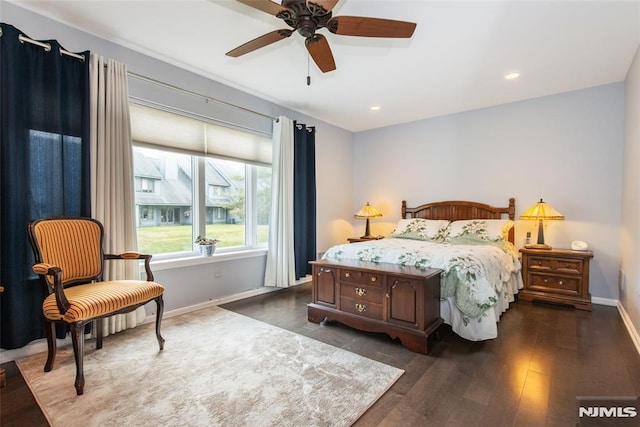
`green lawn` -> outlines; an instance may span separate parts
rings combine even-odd
[[[187,225],[174,225],[170,226],[161,226],[141,227],[137,228],[138,246],[140,252],[155,254],[182,252],[191,252],[193,246],[192,227]],[[217,246],[222,247],[244,246],[245,243],[244,238],[245,229],[244,224],[208,224],[207,227],[206,237],[220,240]],[[268,225],[258,225],[258,242],[268,242]]]

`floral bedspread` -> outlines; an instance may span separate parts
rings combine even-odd
[[[349,259],[379,263],[391,263],[412,266],[438,268],[444,271],[441,277],[441,299],[454,298],[456,308],[462,312],[462,317],[465,324],[472,318],[481,323],[484,313],[496,304],[501,296],[508,292],[512,274],[519,273],[521,267],[515,247],[509,243],[503,244],[462,244],[436,243],[420,240],[385,238],[386,239],[349,244],[338,245],[331,248],[324,254],[323,258],[339,261]]]

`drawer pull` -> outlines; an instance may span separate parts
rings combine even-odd
[[[363,304],[356,303],[355,305],[355,309],[359,312],[361,313],[366,311],[366,306],[367,305]]]
[[[377,278],[375,277],[371,277],[371,282],[376,282]]]
[[[559,283],[559,285],[563,285],[563,281],[561,280],[557,283]]]
[[[346,278],[349,278],[350,277],[350,273],[348,272],[346,272],[345,275]]]
[[[366,293],[366,289],[362,288],[355,288],[355,293],[359,296],[364,296]]]
[[[543,281],[545,282],[543,283],[548,283],[548,279],[545,278]]]
[[[565,267],[566,269],[570,269],[571,267],[571,265],[570,264],[566,264]]]

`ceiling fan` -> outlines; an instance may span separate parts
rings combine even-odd
[[[400,38],[411,38],[415,29],[416,23],[386,19],[352,16],[338,16],[332,17],[332,10],[339,0],[282,0],[282,5],[270,0],[236,0],[242,3],[275,16],[285,21],[292,29],[281,29],[270,32],[254,39],[226,53],[227,56],[238,57],[289,37],[295,30],[305,38],[305,45],[311,57],[322,72],[328,72],[336,69],[335,62],[327,40],[323,35],[315,33],[318,29],[327,28],[329,32],[340,35],[367,37]]]

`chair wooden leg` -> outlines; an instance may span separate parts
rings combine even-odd
[[[82,395],[85,383],[83,369],[84,338],[84,323],[82,322],[71,324],[71,331],[74,354],[76,365],[76,373],[75,386],[77,395]]]
[[[163,350],[164,346],[165,339],[161,335],[161,322],[163,314],[164,307],[163,296],[161,295],[155,299],[157,305],[156,324],[156,334],[159,345],[160,350]]]
[[[48,353],[47,360],[45,364],[44,371],[48,372],[52,370],[56,354],[57,346],[56,340],[55,323],[45,320],[45,330],[48,348]]]
[[[100,318],[95,320],[96,328],[96,349],[100,349],[102,348],[103,340],[103,327],[104,319]]]

